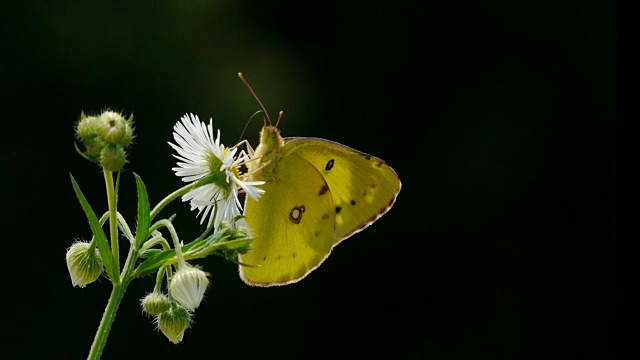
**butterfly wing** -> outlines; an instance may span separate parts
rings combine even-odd
[[[394,203],[401,188],[401,183],[395,171],[381,159],[364,153],[332,141],[316,138],[287,138],[285,144],[285,150],[299,156],[311,164],[321,173],[323,178],[328,184],[334,204],[334,210],[336,214],[336,227],[334,243],[336,244],[370,225],[389,210]]]
[[[380,159],[331,141],[317,138],[287,138],[282,153],[254,175],[253,179],[266,181],[262,198],[257,202],[247,198],[245,206],[246,220],[254,236],[252,250],[239,258],[242,263],[257,266],[251,267],[240,266],[240,277],[249,284],[261,286],[284,285],[300,280],[322,263],[330,253],[333,246],[357,232],[367,227],[391,208],[400,190],[401,184],[394,170]]]
[[[240,266],[240,276],[248,284],[261,286],[284,285],[299,280],[320,264],[329,253],[334,243],[334,232],[335,216],[333,200],[327,184],[320,172],[311,164],[294,153],[282,157],[265,166],[253,179],[267,181],[261,188],[266,190],[258,202],[248,198],[245,205],[245,214],[247,223],[253,234],[254,238],[251,251],[240,256],[239,260],[244,264],[252,265],[257,267]]]

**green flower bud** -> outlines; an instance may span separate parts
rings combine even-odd
[[[98,117],[98,134],[100,137],[106,144],[127,146],[131,142],[132,134],[132,129],[126,129],[131,127],[130,123],[119,113],[112,111],[105,111]]]
[[[141,305],[143,312],[152,315],[158,315],[169,310],[171,306],[171,302],[169,298],[164,294],[155,291],[148,294],[141,300]]]
[[[95,163],[99,163],[100,158],[103,147],[104,147],[102,143],[96,142],[93,140],[88,140],[84,142],[84,144],[86,151],[84,154],[89,160]]]
[[[75,286],[84,287],[98,279],[98,277],[103,273],[103,264],[98,249],[86,242],[76,242],[67,250],[66,259],[68,270],[71,277],[72,285]]]
[[[206,273],[198,268],[187,265],[181,267],[173,276],[169,285],[170,293],[173,298],[181,305],[190,311],[194,311],[200,304],[204,296],[204,294],[209,284],[209,281]]]
[[[232,239],[251,238],[252,236],[245,219],[241,218],[236,221],[234,225],[235,230],[232,236]]]
[[[79,121],[76,127],[76,133],[79,139],[80,139],[84,142],[89,141],[93,141],[97,133],[98,125],[98,118],[94,116],[86,116],[83,112]]]
[[[86,150],[83,154],[86,158],[93,162],[98,163],[102,149],[104,144],[97,135],[99,122],[98,118],[95,116],[86,116],[83,112],[78,123],[76,125],[76,134]]]
[[[177,344],[182,341],[185,331],[189,328],[191,321],[191,314],[184,308],[174,303],[168,310],[160,314],[156,319],[158,327],[162,332],[172,343]]]
[[[126,154],[121,146],[112,146],[105,146],[102,150],[100,156],[100,163],[102,167],[106,170],[113,172],[120,171],[126,162]]]

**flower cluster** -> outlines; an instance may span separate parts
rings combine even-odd
[[[82,113],[80,119],[76,125],[76,135],[83,144],[85,148],[85,152],[81,152],[81,155],[92,162],[99,163],[106,170],[113,172],[120,171],[126,162],[126,156],[125,149],[132,143],[133,137],[133,115],[126,119],[119,113],[109,110],[107,110],[97,116],[88,116]]]
[[[184,333],[190,326],[192,318],[192,313],[199,306],[210,283],[208,275],[203,271],[184,262],[180,268],[171,278],[168,288],[168,295],[157,290],[146,295],[141,301],[142,310],[146,313],[155,317],[155,322],[161,332],[172,342],[176,344],[182,341]]]
[[[259,187],[264,181],[246,181],[240,169],[250,159],[245,151],[239,151],[238,146],[228,148],[222,144],[219,130],[214,134],[212,121],[207,125],[192,114],[184,115],[174,127],[173,142],[169,143],[176,152],[177,166],[173,168],[175,174],[188,184],[169,195],[151,211],[145,186],[139,176],[135,175],[138,193],[138,221],[134,234],[117,210],[118,186],[113,180],[114,173],[119,172],[127,161],[125,150],[132,143],[133,135],[132,117],[125,119],[121,114],[108,110],[97,116],[86,116],[83,112],[76,126],[76,136],[84,147],[82,151],[76,146],[77,150],[85,159],[100,164],[104,171],[109,209],[99,220],[73,179],[74,188],[90,223],[94,236],[90,242],[76,242],[67,250],[66,259],[72,285],[82,287],[94,282],[103,274],[115,284],[128,284],[131,280],[156,272],[156,284],[153,291],[142,298],[140,304],[144,313],[153,316],[159,330],[173,343],[179,343],[192,322],[193,313],[200,305],[210,284],[211,275],[188,262],[214,254],[233,259],[249,250],[251,240],[250,231],[235,223],[243,209],[238,196],[243,194],[257,201],[265,191]],[[191,204],[191,210],[197,210],[202,224],[207,218],[207,229],[201,236],[185,245],[179,237],[171,219],[154,219],[162,208],[179,197]],[[126,237],[132,247],[123,270],[120,266],[119,253],[120,236]],[[159,229],[168,229],[171,239],[165,239]],[[102,227],[108,219],[110,236],[106,235]],[[99,354],[102,348],[91,348],[92,354]],[[125,287],[113,287],[114,291],[124,292]],[[111,328],[108,324],[99,328],[99,332]],[[207,236],[213,227],[214,234]],[[112,317],[102,321],[114,321]],[[107,338],[104,334],[95,338]],[[118,307],[110,302],[108,306]]]

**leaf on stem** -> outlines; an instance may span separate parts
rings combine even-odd
[[[98,248],[107,273],[112,282],[119,281],[119,271],[115,265],[115,262],[109,244],[107,237],[97,217],[79,187],[79,186],[71,174],[70,175],[74,190],[86,215],[94,237],[95,237]]]
[[[136,236],[135,243],[136,249],[139,249],[149,236],[149,231],[151,219],[150,214],[150,205],[148,200],[148,196],[145,185],[141,178],[136,174],[134,173],[136,181],[138,197],[137,223],[136,230]]]

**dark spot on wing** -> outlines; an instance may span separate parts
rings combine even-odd
[[[356,205],[356,201],[352,199],[351,201],[350,199],[350,203],[352,206]]]
[[[298,224],[301,222],[302,216],[305,211],[306,210],[304,205],[299,205],[301,206],[294,206],[291,210],[289,216],[290,221],[294,223],[294,224]]]
[[[327,213],[323,214],[321,218],[324,220],[328,219],[329,218],[329,214],[325,214]]]
[[[325,182],[319,191],[318,194],[320,196],[321,196],[327,193],[329,189],[328,185]]]
[[[266,260],[266,254],[263,258],[263,261]]]
[[[332,169],[334,165],[334,159],[332,159],[328,161],[325,167],[325,170],[328,171]]]
[[[316,230],[314,233],[314,236],[317,237],[320,235],[320,232]]]
[[[378,160],[379,161],[375,161],[374,165],[378,168],[382,167],[383,163],[384,164],[383,162]]]
[[[371,156],[367,154],[361,154],[365,159],[366,160],[370,160],[371,158]]]
[[[341,212],[342,208],[341,206],[336,206],[335,209],[335,213],[338,214]]]

